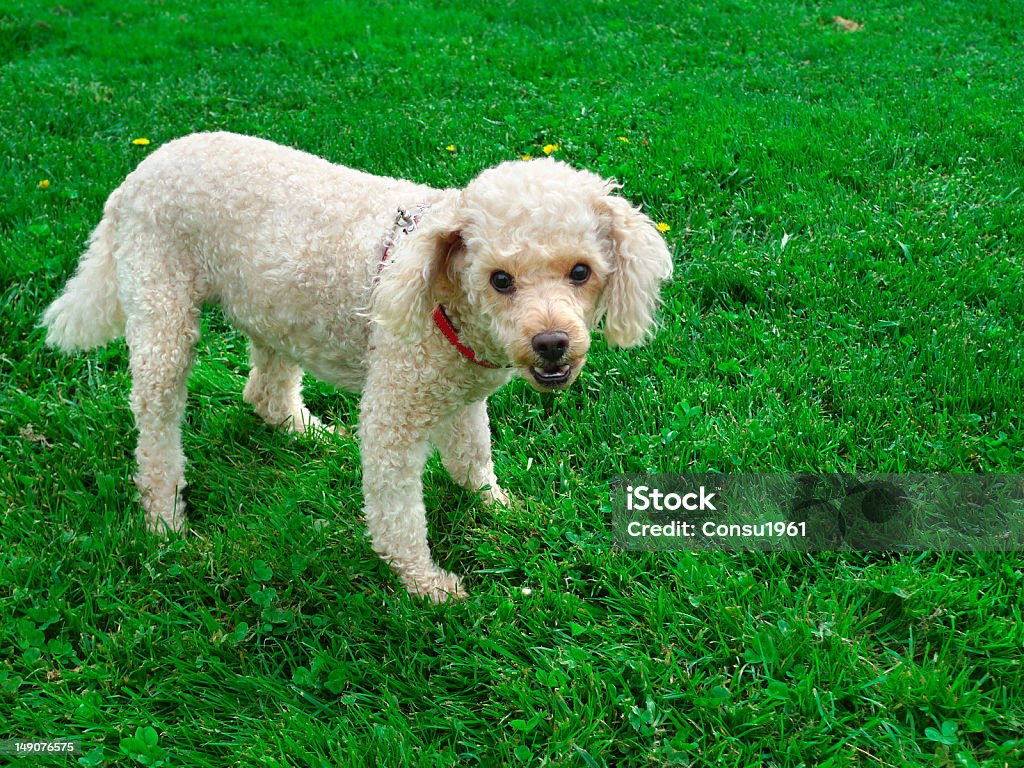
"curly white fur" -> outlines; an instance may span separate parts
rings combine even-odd
[[[304,406],[300,390],[303,370],[345,389],[362,393],[359,422],[366,520],[375,551],[388,561],[411,592],[440,600],[464,594],[460,579],[433,563],[428,545],[421,474],[432,443],[454,480],[498,503],[507,500],[494,472],[485,399],[518,372],[540,390],[568,387],[586,360],[591,330],[604,314],[607,341],[623,347],[641,343],[651,330],[660,285],[672,272],[670,252],[649,219],[613,193],[615,184],[550,159],[508,163],[483,172],[463,190],[438,190],[400,180],[372,176],[258,139],[216,132],[184,137],[154,152],[113,192],[74,277],[43,317],[48,343],[65,351],[94,347],[125,333],[130,350],[131,404],[138,431],[136,480],[151,531],[182,531],[185,521],[181,492],[185,485],[181,427],[201,305],[214,302],[250,340],[252,369],[243,396],[266,421],[298,432],[321,425]],[[398,241],[381,270],[382,242],[391,232],[397,209],[430,206],[418,229]],[[499,368],[485,368],[465,359],[430,320],[436,306],[442,303],[465,344]],[[544,352],[537,337],[555,332],[564,341],[555,352]],[[499,270],[513,278],[514,289],[500,293],[490,281]],[[581,263],[588,271],[586,280],[570,279],[570,272]]]

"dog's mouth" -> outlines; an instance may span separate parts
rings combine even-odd
[[[574,375],[578,370],[578,366],[574,363],[536,365],[528,367],[529,379],[536,389],[546,390],[559,389],[567,386],[572,382]]]

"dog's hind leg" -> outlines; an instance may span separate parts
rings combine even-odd
[[[485,400],[466,405],[432,430],[431,439],[441,456],[443,464],[453,480],[471,491],[481,491],[485,502],[507,504],[508,498],[497,482],[492,461],[490,428]]]
[[[136,486],[140,489],[148,530],[162,535],[183,530],[185,523],[185,511],[183,499],[185,459],[181,441],[181,427],[187,399],[187,379],[192,363],[194,347],[199,335],[199,308],[179,285],[163,284],[164,293],[148,293],[126,303],[128,319],[126,330],[132,378],[131,405],[138,433]]]
[[[289,359],[260,342],[250,338],[250,354],[251,370],[243,395],[244,401],[252,405],[259,416],[272,426],[284,428],[292,432],[304,432],[308,430],[324,430],[325,426],[304,406],[301,390],[303,370]]]

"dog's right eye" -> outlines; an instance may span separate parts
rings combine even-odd
[[[492,273],[490,277],[490,283],[493,288],[500,293],[511,293],[514,289],[514,280],[512,276],[506,272],[498,270]]]

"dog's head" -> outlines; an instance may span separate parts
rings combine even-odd
[[[436,305],[443,304],[458,327],[461,339],[492,364],[514,366],[538,390],[560,389],[570,385],[584,365],[590,344],[590,331],[604,316],[604,335],[612,346],[632,346],[642,343],[651,332],[661,282],[671,275],[673,261],[663,239],[649,218],[612,193],[618,186],[589,172],[575,170],[553,159],[508,162],[483,172],[462,191],[451,191],[425,215],[418,229],[400,242],[373,295],[373,318],[391,332],[411,340],[423,338]]]

